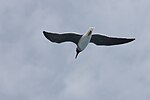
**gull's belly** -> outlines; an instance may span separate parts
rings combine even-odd
[[[84,50],[87,46],[90,41],[91,37],[91,34],[90,36],[85,36],[81,37],[80,41],[79,39],[78,47],[80,51]]]

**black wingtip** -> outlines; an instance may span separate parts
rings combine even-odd
[[[43,31],[44,36],[47,38],[47,32],[45,31]]]
[[[43,34],[47,33],[45,32],[47,31],[43,31]]]
[[[130,39],[130,42],[135,40],[135,38],[131,38],[133,39]]]
[[[46,37],[46,33],[47,32],[43,31],[44,36]]]
[[[135,40],[135,38],[129,38],[131,39],[126,39],[128,40],[124,43],[128,43],[131,42]]]

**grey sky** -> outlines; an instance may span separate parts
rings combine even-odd
[[[1,0],[0,7],[0,100],[74,100],[146,100],[150,100],[150,52],[150,45],[149,41],[150,35],[150,15],[149,11],[150,7],[150,1],[146,0],[81,0],[16,0]],[[78,57],[78,59],[74,59],[76,45],[72,43],[55,44],[50,42],[43,36],[42,32],[43,30],[60,32],[73,31],[78,32],[82,34],[88,30],[91,26],[95,27],[94,32],[101,33],[111,36],[126,37],[136,37],[135,41],[131,43],[119,46],[109,47],[99,47],[92,44],[88,45],[87,49],[82,52]]]

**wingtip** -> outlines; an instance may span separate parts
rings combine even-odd
[[[128,39],[128,42],[126,43],[134,41],[135,39],[136,38],[132,38]]]
[[[134,41],[135,39],[136,38],[132,38],[131,41]]]
[[[47,32],[45,31],[43,31],[44,36],[46,37],[47,36]]]
[[[43,31],[44,35],[46,32],[47,31]]]
[[[47,33],[46,31],[43,31],[43,34],[48,40]]]

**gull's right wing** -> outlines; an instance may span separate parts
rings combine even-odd
[[[52,42],[60,43],[65,42],[72,42],[76,44],[77,46],[79,39],[80,39],[82,35],[80,35],[73,33],[66,33],[60,34],[56,33],[48,32],[43,31],[43,33],[46,38]]]

